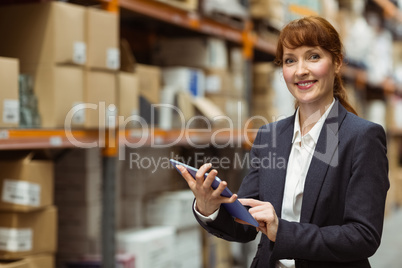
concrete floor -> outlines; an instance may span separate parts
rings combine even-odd
[[[399,209],[391,212],[385,219],[384,223],[384,227],[381,245],[375,254],[370,259],[371,266],[374,268],[402,268],[402,208]]]

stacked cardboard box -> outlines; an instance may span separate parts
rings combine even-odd
[[[273,63],[262,63],[258,64],[255,64],[253,68],[253,87],[252,110],[252,118],[253,128],[258,128],[263,125],[270,122],[275,121],[274,116],[276,115],[275,106],[275,91],[272,87],[272,82],[274,79],[275,67]]]
[[[19,260],[3,262],[4,261],[0,261],[0,268],[50,268],[54,267],[54,258],[52,255],[48,254],[36,254],[38,255],[33,255]]]
[[[38,104],[40,114],[42,118],[42,127],[51,128],[58,128],[67,126],[94,128],[99,126],[104,127],[116,122],[117,109],[111,105],[116,103],[116,72],[120,65],[120,58],[118,44],[118,15],[104,11],[72,4],[57,2],[35,4],[25,4],[6,6],[0,10],[0,33],[8,39],[0,44],[0,49],[5,56],[19,58],[21,66],[21,73],[32,75],[34,82],[34,90],[39,100]],[[16,22],[15,17],[21,18]]]
[[[120,56],[118,39],[119,33],[119,18],[117,14],[93,8],[87,8],[85,16],[85,38],[88,48],[88,60],[86,64],[86,71],[84,91],[84,101],[94,106],[86,110],[86,119],[85,128],[112,127],[116,126],[117,122],[118,109],[117,104],[117,71],[120,67]]]
[[[286,22],[286,7],[282,0],[250,0],[250,15],[255,19],[263,19],[267,20],[269,24],[273,27],[277,29],[281,29]]]
[[[203,68],[228,69],[227,60],[227,50],[225,41],[217,38],[201,38],[179,38],[165,39],[161,40],[155,51],[153,53],[153,60],[155,64],[163,66],[184,66],[205,69]]]
[[[235,76],[230,72],[226,70],[212,69],[208,69],[206,72],[206,97],[212,101],[216,105],[221,108],[226,115],[229,127],[232,126],[236,128],[242,125],[245,121],[247,117],[248,113],[248,106],[243,95],[244,92],[241,87],[235,87]]]
[[[140,64],[136,64],[135,68],[135,72],[138,77],[139,94],[140,94],[139,100],[140,102],[140,115],[146,124],[151,125],[158,125],[158,114],[153,105],[160,103],[160,95],[162,79],[160,67],[148,65]]]
[[[0,49],[3,55],[18,58],[20,62],[20,69],[22,74],[30,74],[34,80],[34,89],[39,100],[38,105],[43,127],[63,127],[67,112],[75,105],[83,102],[83,71],[82,66],[86,60],[86,50],[84,29],[85,13],[85,7],[58,2],[50,2],[41,4],[30,4],[6,6],[0,10],[0,33],[8,38],[5,42],[1,42]],[[82,123],[78,121],[72,123],[78,125]],[[21,19],[15,21],[16,16]]]
[[[32,255],[39,254],[46,254],[45,258],[50,259],[48,267],[54,267],[51,255],[56,252],[57,215],[57,211],[53,204],[53,165],[51,161],[43,159],[36,158],[34,154],[28,154],[25,152],[14,152],[8,154],[0,159],[0,190],[2,194],[0,205],[0,229],[1,235],[0,260],[9,260],[24,259],[24,262],[29,262],[25,259]]]
[[[138,75],[134,73],[124,72],[119,72],[117,79],[117,101],[119,109],[119,118],[118,123],[119,127],[124,129],[133,127],[137,126],[141,123],[139,111],[139,82]]]
[[[18,127],[20,114],[19,99],[18,77],[19,73],[19,63],[18,59],[6,58],[0,57],[0,127]]]
[[[58,249],[57,262],[62,263],[68,261],[77,259],[86,254],[94,254],[99,253],[100,249],[101,200],[101,176],[102,172],[99,149],[95,148],[93,149],[74,149],[64,152],[56,158],[55,167],[55,202],[59,208],[58,239]]]

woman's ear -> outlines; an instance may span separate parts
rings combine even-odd
[[[335,62],[335,72],[337,75],[340,71],[343,63],[343,59],[342,58],[338,58]]]

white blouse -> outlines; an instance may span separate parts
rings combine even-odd
[[[288,221],[299,222],[300,220],[302,202],[305,182],[307,174],[315,149],[318,139],[325,121],[336,100],[334,100],[329,107],[309,132],[303,136],[301,134],[301,130],[299,116],[299,111],[297,109],[294,126],[294,132],[292,142],[292,146],[287,167],[284,193],[282,205],[281,218]],[[277,262],[276,268],[294,268],[295,264],[294,260],[281,260]],[[307,119],[305,125],[307,127],[309,119]],[[314,114],[311,118],[314,123]]]

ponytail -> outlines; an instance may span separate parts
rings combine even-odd
[[[343,83],[340,73],[336,74],[334,82],[334,97],[339,100],[340,103],[344,106],[346,110],[356,115],[357,115],[357,112],[356,111],[349,102],[348,99],[347,92],[343,85]]]

